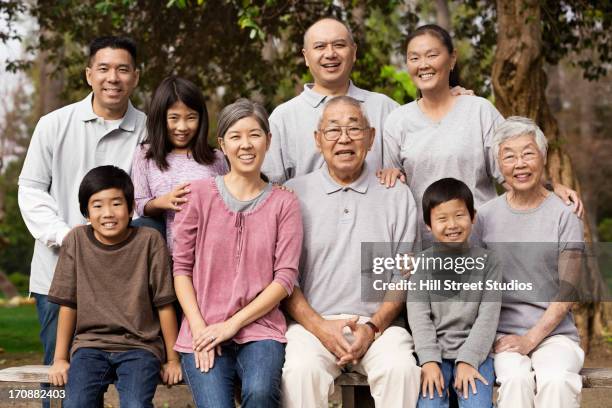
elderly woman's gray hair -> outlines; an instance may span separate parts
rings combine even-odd
[[[335,105],[340,104],[347,104],[355,107],[361,112],[364,122],[365,127],[368,128],[370,127],[370,123],[368,117],[364,108],[363,104],[356,99],[350,96],[344,95],[338,96],[328,99],[324,106],[319,119],[317,128],[320,130],[323,123],[324,116],[327,109]]]
[[[547,150],[548,146],[546,137],[542,131],[534,121],[528,118],[517,116],[510,116],[496,128],[493,137],[493,147],[496,160],[499,154],[499,151],[501,144],[510,139],[525,135],[532,135],[546,162]]]

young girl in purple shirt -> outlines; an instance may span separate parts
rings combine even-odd
[[[163,80],[154,93],[147,119],[147,138],[135,154],[132,170],[132,177],[135,188],[136,213],[143,218],[135,220],[136,225],[148,225],[154,219],[164,217],[165,227],[160,230],[165,232],[170,253],[172,251],[172,226],[175,214],[187,200],[191,181],[227,173],[227,166],[222,153],[208,144],[208,115],[203,95],[195,84],[181,77],[171,76]]]

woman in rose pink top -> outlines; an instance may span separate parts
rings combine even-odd
[[[191,182],[189,200],[176,215],[174,226],[174,276],[175,290],[182,307],[184,315],[175,349],[181,353],[183,370],[197,407],[234,407],[234,381],[241,381],[242,407],[279,407],[281,375],[284,357],[286,322],[278,306],[281,300],[291,294],[297,277],[302,238],[302,222],[298,202],[293,193],[277,188],[266,182],[260,171],[270,140],[269,126],[265,108],[244,98],[222,109],[217,129],[219,143],[230,164],[228,175]]]
[[[156,218],[163,216],[166,224],[165,232],[169,249],[172,253],[172,236],[171,229],[176,211],[180,211],[180,204],[186,203],[191,181],[227,173],[227,165],[222,153],[209,145],[207,140],[208,128],[208,117],[203,95],[195,84],[183,78],[172,76],[163,80],[154,93],[147,121],[147,138],[140,149],[136,150],[132,168],[132,177],[135,188],[136,213],[144,219],[135,220],[136,225],[150,225],[146,217]]]

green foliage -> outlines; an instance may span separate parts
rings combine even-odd
[[[0,4],[0,21],[7,25],[0,32],[0,41],[4,43],[11,40],[21,40],[21,37],[16,30],[15,24],[20,16],[26,11],[27,7],[22,0],[3,0]]]
[[[14,285],[18,292],[22,294],[27,294],[29,291],[29,276],[18,272],[14,272],[9,275],[8,276],[9,281]]]
[[[545,60],[550,64],[555,65],[564,57],[569,56],[572,64],[581,68],[586,79],[595,80],[606,75],[612,61],[612,0],[599,0],[588,2],[581,0],[544,0],[539,2],[541,9],[542,41],[544,45],[542,49]],[[467,87],[474,89],[480,94],[488,95],[490,91],[490,76],[496,42],[496,19],[495,0],[466,0],[461,2],[453,1],[451,7],[455,41],[468,43],[471,52],[469,56],[460,60],[463,65],[461,72]],[[527,20],[534,17],[527,15]]]
[[[599,240],[602,242],[612,242],[612,218],[604,218],[599,224],[597,229],[598,229]]]
[[[42,345],[39,339],[39,326],[35,305],[24,305],[12,308],[4,307],[0,307],[0,347],[4,349],[7,353],[24,352],[42,352]]]
[[[159,1],[131,0],[64,1],[32,2],[28,9],[39,24],[41,35],[39,41],[31,51],[46,50],[48,61],[57,64],[56,75],[62,75],[66,81],[63,99],[71,100],[87,91],[83,70],[88,41],[97,36],[113,34],[129,35],[138,41],[142,73],[136,100],[143,100],[165,76],[172,74],[184,76],[199,84],[208,96],[222,88],[223,104],[241,96],[259,95],[269,109],[295,94],[299,87],[297,83],[307,72],[301,55],[302,37],[306,28],[317,19],[329,15],[348,20],[359,46],[359,58],[354,70],[353,80],[357,85],[391,94],[401,93],[401,82],[394,76],[381,76],[381,67],[388,65],[399,67],[404,61],[391,61],[392,56],[400,50],[403,36],[399,28],[416,26],[417,16],[399,1],[372,0],[348,2],[325,0],[304,2],[229,0],[210,1],[168,0]],[[13,68],[27,66],[27,61],[13,61]],[[407,93],[400,100],[408,100]]]
[[[364,22],[364,28],[355,35],[358,46],[358,57],[352,75],[353,81],[359,86],[374,91],[384,93],[400,103],[408,103],[416,97],[416,91],[405,69],[405,59],[393,59],[405,55],[404,46],[404,30],[410,31],[416,27],[418,21],[417,10],[408,9],[402,13],[398,6],[399,2],[389,2],[386,8],[376,8],[371,10]]]
[[[336,16],[349,22],[359,47],[353,79],[357,85],[392,95],[402,102],[409,100],[409,94],[403,92],[403,83],[384,66],[401,68],[405,62],[391,59],[403,55],[403,37],[420,23],[432,21],[435,8],[429,1],[371,0],[340,2],[321,0],[303,2],[271,0],[156,0],[74,0],[27,2],[8,0],[0,3],[0,14],[6,22],[6,28],[0,30],[0,41],[17,38],[14,23],[27,7],[40,26],[40,43],[30,46],[30,51],[46,50],[50,61],[58,64],[57,74],[67,77],[65,97],[83,93],[87,87],[83,80],[83,64],[87,43],[97,35],[126,34],[138,40],[143,73],[139,91],[146,96],[167,74],[178,74],[193,80],[209,94],[222,87],[225,103],[239,96],[260,95],[270,109],[300,88],[295,83],[307,73],[300,54],[303,33],[307,26],[322,16]],[[563,56],[572,55],[573,64],[581,67],[587,79],[595,79],[605,74],[612,59],[611,41],[612,4],[610,0],[587,2],[580,0],[545,0],[541,2],[544,52],[547,61],[555,65]],[[495,19],[495,1],[490,0],[449,1],[453,28],[464,85],[482,96],[490,96],[490,74],[496,40]],[[9,62],[9,69],[28,67],[27,59]]]
[[[23,162],[20,160],[11,162],[4,173],[0,175],[0,190],[5,191],[4,204],[5,216],[3,221],[0,225],[0,239],[6,240],[7,246],[0,245],[0,269],[8,274],[19,273],[25,275],[29,275],[30,267],[30,261],[32,257],[34,241],[23,221],[18,207],[17,196],[17,181]]]
[[[418,91],[407,71],[399,70],[393,66],[389,65],[386,65],[381,68],[381,72],[380,74],[381,78],[388,79],[395,85],[393,91],[388,95],[401,104],[404,104],[417,98],[417,93]]]
[[[256,36],[262,42],[265,38],[265,34],[263,30],[257,23],[257,21],[260,17],[260,9],[258,6],[250,5],[245,0],[243,9],[239,11],[238,16],[238,24],[241,29],[249,29],[249,38],[254,40]]]
[[[594,80],[605,76],[612,61],[612,0],[600,0],[588,2],[577,0],[546,0],[542,6],[542,24],[543,28],[542,37],[543,43],[547,45],[544,49],[545,58],[548,63],[555,65],[566,55],[572,55],[571,63],[582,68],[585,79]],[[575,51],[587,51],[577,55]]]

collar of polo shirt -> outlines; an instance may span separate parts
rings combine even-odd
[[[366,162],[364,162],[361,173],[357,180],[347,186],[343,186],[339,184],[330,176],[327,164],[323,164],[320,170],[323,182],[323,186],[326,194],[331,194],[343,190],[352,190],[358,193],[366,194],[370,181],[368,175],[369,170]]]

